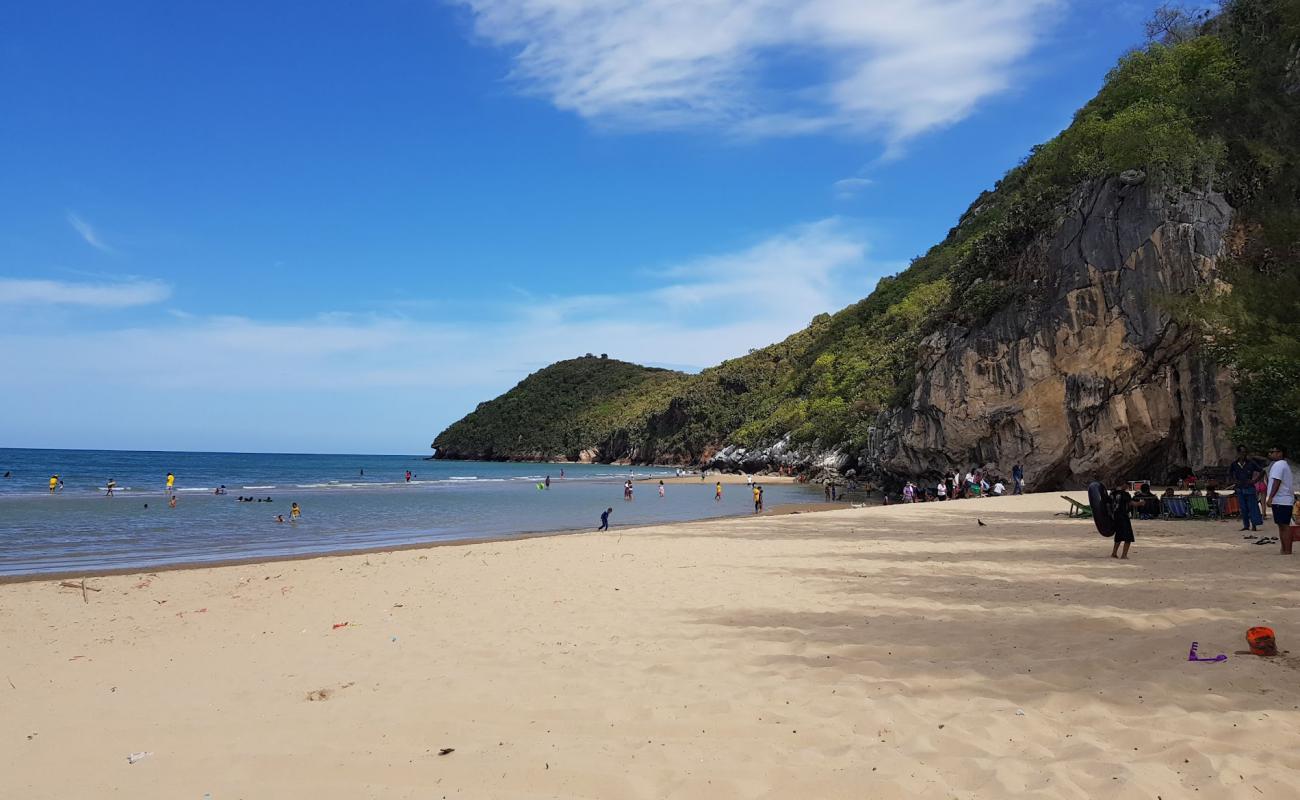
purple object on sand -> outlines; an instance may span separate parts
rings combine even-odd
[[[1219,662],[1226,661],[1228,657],[1225,653],[1212,657],[1205,658],[1199,657],[1197,652],[1198,648],[1198,642],[1192,641],[1187,661],[1204,662]]]

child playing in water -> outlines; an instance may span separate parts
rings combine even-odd
[[[1127,490],[1127,483],[1121,480],[1110,493],[1111,511],[1114,529],[1114,543],[1111,558],[1128,559],[1129,548],[1135,539],[1130,516],[1130,506],[1132,497]],[[1122,555],[1120,553],[1122,543]]]

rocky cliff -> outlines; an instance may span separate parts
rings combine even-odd
[[[859,460],[859,468],[899,475],[931,475],[981,464],[1007,475],[1013,463],[1022,463],[1035,484],[1053,486],[1119,476],[1162,478],[1183,469],[1229,461],[1228,432],[1235,421],[1230,374],[1196,352],[1197,333],[1174,319],[1170,299],[1216,285],[1216,268],[1233,215],[1223,196],[1214,192],[1168,191],[1148,185],[1140,172],[1085,183],[1073,193],[1058,228],[1036,241],[1015,265],[1016,276],[1034,289],[978,327],[947,326],[922,340],[915,389],[907,406],[882,413]]]
[[[493,401],[439,436],[449,455],[693,464],[748,471],[778,469],[879,479],[888,484],[978,466],[1005,475],[1019,462],[1037,489],[1082,485],[1092,479],[1179,477],[1227,462],[1230,436],[1256,447],[1278,442],[1300,449],[1300,218],[1300,0],[1228,0],[1221,15],[1171,42],[1154,42],[1125,55],[1067,128],[1032,152],[972,204],[946,238],[897,275],[882,280],[871,295],[777,342],[698,373],[642,375],[627,364],[627,382],[579,404],[561,402],[549,388],[550,408],[568,408],[542,433],[520,390]]]

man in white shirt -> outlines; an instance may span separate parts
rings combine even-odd
[[[1292,472],[1286,457],[1285,449],[1280,446],[1275,446],[1269,450],[1269,456],[1272,461],[1267,480],[1267,504],[1272,510],[1275,522],[1278,526],[1282,554],[1292,555],[1292,510],[1295,501]]]
[[[1000,480],[995,483],[992,491],[995,496],[1002,496],[1005,492],[1005,486]]]

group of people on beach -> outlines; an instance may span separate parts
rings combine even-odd
[[[1269,448],[1267,470],[1260,460],[1251,457],[1247,448],[1241,445],[1237,450],[1237,457],[1227,471],[1233,484],[1242,524],[1241,531],[1257,531],[1270,512],[1277,527],[1281,554],[1292,555],[1293,543],[1297,533],[1293,524],[1297,517],[1297,500],[1294,488],[1293,474],[1288,461],[1286,448],[1280,444]]]
[[[1142,483],[1136,493],[1130,493],[1130,482],[1121,480],[1109,493],[1109,512],[1114,527],[1112,557],[1127,560],[1130,547],[1135,540],[1131,521],[1134,516],[1141,520],[1150,520],[1160,516],[1165,501],[1203,497],[1211,514],[1228,513],[1219,509],[1231,508],[1225,502],[1235,498],[1243,532],[1257,532],[1270,513],[1278,529],[1277,540],[1257,539],[1255,544],[1280,543],[1280,554],[1291,556],[1296,532],[1293,523],[1300,513],[1294,488],[1293,475],[1284,446],[1274,445],[1269,449],[1267,462],[1251,456],[1247,447],[1238,446],[1235,459],[1226,472],[1233,489],[1232,494],[1221,494],[1216,483],[1208,482],[1204,491],[1195,475],[1181,481],[1189,490],[1188,494],[1180,497],[1172,485],[1157,497],[1149,483]]]
[[[1006,495],[1008,490],[1006,483],[1002,478],[982,471],[978,468],[971,468],[963,477],[957,472],[944,476],[932,485],[907,481],[901,491],[901,500],[905,503],[926,502]],[[1019,495],[1024,493],[1025,483],[1023,467],[1017,463],[1012,467],[1011,494]],[[892,502],[887,494],[884,499],[886,504]]]

